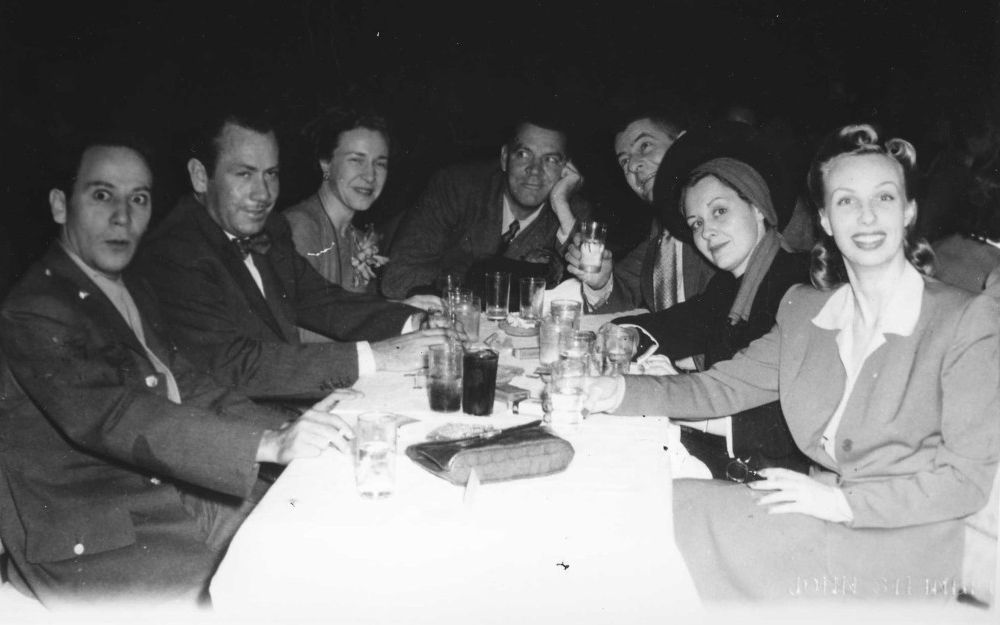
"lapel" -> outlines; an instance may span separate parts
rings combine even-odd
[[[211,248],[213,248],[222,264],[238,286],[251,310],[277,334],[284,337],[285,333],[246,266],[242,257],[228,238],[222,228],[213,221],[203,206],[191,197],[193,205],[190,207],[194,220]],[[264,263],[259,255],[254,258],[255,265],[261,273],[265,288],[270,293],[268,282],[263,279],[264,273],[260,268]]]
[[[296,326],[290,321],[294,316],[287,303],[288,299],[283,285],[272,263],[272,255],[284,254],[282,250],[277,250],[273,244],[267,255],[254,254],[254,262],[261,276],[267,298],[261,298],[267,305],[272,316],[286,342],[294,343],[298,341],[298,331]],[[255,290],[259,291],[254,283]]]
[[[162,325],[160,317],[154,311],[158,310],[158,303],[146,282],[126,272],[124,278],[126,285],[140,315],[146,346],[151,351],[169,368],[173,365],[171,357],[173,352],[172,346]]]
[[[91,281],[67,255],[59,244],[55,242],[43,258],[45,269],[69,282],[71,287],[75,292],[73,296],[84,310],[94,318],[100,320],[100,326],[108,329],[116,339],[137,353],[141,358],[148,360],[146,352],[136,335],[128,325],[118,310],[99,287]]]
[[[504,211],[504,172],[498,168],[491,181],[491,195],[487,204],[489,213],[488,230],[485,236],[485,249],[489,250],[492,255],[497,253],[501,245]]]

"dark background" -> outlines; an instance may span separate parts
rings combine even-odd
[[[187,188],[183,137],[207,94],[239,89],[276,106],[283,136],[281,208],[301,200],[318,186],[318,171],[296,139],[298,129],[326,105],[351,96],[373,99],[395,120],[392,167],[386,192],[367,218],[382,222],[405,209],[422,189],[430,173],[444,164],[475,157],[497,157],[511,106],[535,98],[555,98],[575,127],[587,192],[625,239],[641,236],[649,218],[624,185],[613,161],[611,119],[616,108],[638,99],[684,97],[703,120],[718,116],[734,103],[753,108],[762,123],[779,123],[792,132],[805,164],[815,139],[841,122],[874,121],[916,144],[923,160],[948,143],[947,122],[961,117],[973,104],[997,100],[996,75],[1000,49],[997,2],[942,0],[921,1],[681,0],[545,2],[509,0],[498,2],[414,2],[317,0],[160,2],[119,0],[49,3],[38,0],[0,0],[0,201],[0,238],[7,274],[16,274],[53,236],[44,174],[58,143],[77,129],[112,122],[140,130],[157,149],[155,216],[160,217]]]

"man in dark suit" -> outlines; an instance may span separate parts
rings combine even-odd
[[[188,170],[193,189],[151,234],[139,257],[139,269],[155,288],[174,337],[196,363],[211,371],[219,381],[257,400],[316,400],[336,388],[349,386],[363,373],[378,370],[405,370],[418,367],[427,347],[448,338],[445,329],[425,330],[399,335],[405,330],[419,328],[423,314],[418,308],[372,295],[351,293],[325,280],[295,250],[287,221],[271,213],[278,196],[278,141],[267,116],[230,109],[209,117],[193,148]],[[298,327],[305,328],[342,342],[300,344]],[[407,301],[421,307],[440,305],[438,298],[424,296]]]
[[[566,250],[567,270],[583,282],[583,294],[589,310],[596,313],[619,312],[643,307],[653,311],[662,310],[702,292],[715,270],[690,243],[684,243],[682,238],[688,226],[680,220],[667,224],[665,229],[660,216],[652,222],[650,235],[619,262],[614,262],[607,250],[599,272],[586,272],[580,268],[580,254],[578,242],[571,243]],[[661,160],[672,145],[685,132],[685,126],[677,116],[660,111],[638,113],[626,119],[615,138],[615,153],[628,183],[636,195],[652,205],[654,184]]]
[[[193,602],[201,599],[222,552],[253,504],[258,464],[316,455],[329,446],[347,450],[351,431],[337,416],[310,410],[293,422],[221,387],[186,361],[166,335],[153,290],[140,278],[125,272],[150,218],[151,176],[145,159],[132,141],[110,136],[85,141],[75,152],[66,179],[48,195],[53,217],[61,226],[59,240],[11,291],[0,311],[0,532],[10,558],[9,577],[18,588],[50,606],[81,601],[120,599]]]
[[[551,121],[524,120],[515,125],[511,138],[501,149],[499,161],[451,167],[436,174],[416,205],[406,214],[395,236],[382,279],[382,290],[387,296],[398,297],[427,288],[443,276],[456,273],[463,276],[473,268],[499,259],[492,267],[518,271],[520,263],[548,264],[553,261],[561,268],[562,251],[579,221],[588,218],[590,207],[575,193],[582,184],[582,177],[568,156],[566,133]]]

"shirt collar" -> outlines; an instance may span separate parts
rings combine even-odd
[[[506,232],[512,222],[515,221],[515,216],[511,207],[506,192],[503,195],[503,219],[501,232]],[[544,204],[533,211],[529,216],[522,220],[517,220],[520,224],[520,230],[527,228],[541,214]]]
[[[907,262],[902,274],[879,321],[881,333],[903,336],[909,336],[913,333],[921,311],[924,281],[920,273]],[[816,316],[812,319],[812,323],[818,327],[828,330],[842,330],[849,327],[854,318],[856,307],[856,301],[853,290],[848,282],[836,290]]]

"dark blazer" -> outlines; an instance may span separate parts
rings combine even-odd
[[[649,237],[642,242],[620,261],[615,261],[612,278],[613,288],[606,302],[592,311],[597,314],[620,312],[641,308],[656,311],[654,292],[654,272],[658,257],[658,242],[663,229],[654,219]],[[682,245],[682,266],[685,300],[692,298],[703,291],[716,271],[715,267],[701,256],[693,245],[681,242],[678,238],[678,244]]]
[[[300,344],[297,327],[302,327],[340,341],[379,340],[399,335],[405,322],[417,309],[367,294],[350,293],[322,278],[295,250],[286,219],[273,213],[262,230],[271,237],[271,247],[265,255],[254,254],[254,261],[262,278],[267,298],[262,295],[238,251],[194,196],[186,196],[146,240],[140,251],[136,269],[155,287],[174,338],[195,362],[211,371],[220,382],[256,399],[318,399],[336,388],[350,386],[357,378],[357,348],[353,343]]]
[[[220,556],[219,552],[237,528],[240,500],[250,494],[257,476],[255,457],[263,429],[278,427],[285,418],[221,387],[182,358],[165,333],[153,292],[144,281],[126,275],[126,284],[140,314],[148,346],[174,373],[183,403],[168,401],[166,380],[153,368],[141,344],[112,303],[57,245],[18,282],[0,309],[0,345],[3,351],[0,384],[0,530],[14,566],[14,581],[49,604],[73,598],[132,595],[170,595],[197,592],[208,579]]]
[[[730,358],[772,329],[783,295],[794,285],[809,282],[809,256],[804,253],[790,253],[780,249],[757,290],[747,321],[731,325],[728,315],[739,289],[740,281],[728,272],[716,272],[703,293],[663,311],[616,319],[616,323],[633,323],[642,327],[659,342],[658,352],[674,360],[704,354],[706,368]],[[808,459],[798,450],[785,422],[779,402],[773,401],[732,415],[733,451],[738,458],[751,458],[754,470],[770,466],[778,466],[805,471],[809,465]]]
[[[933,246],[936,257],[936,277],[942,281],[976,293],[982,292],[985,287],[987,277],[992,270],[1000,265],[1000,249],[988,243],[960,234],[954,234],[936,242]]]
[[[419,201],[405,216],[394,238],[381,283],[382,292],[389,297],[402,297],[413,288],[432,284],[438,276],[453,272],[464,275],[475,261],[497,256],[501,245],[503,213],[503,198],[507,178],[497,160],[490,162],[456,166],[444,169],[433,176]],[[529,254],[538,250],[549,250],[561,258],[561,248],[555,236],[560,226],[558,219],[546,201],[537,218],[514,238],[502,258],[523,261]],[[585,220],[591,212],[587,203],[577,194],[571,201],[571,210],[578,220]]]

